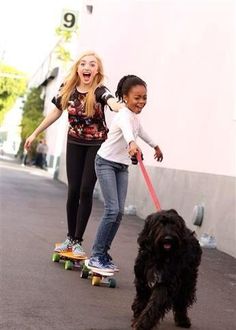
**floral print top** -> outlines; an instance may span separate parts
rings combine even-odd
[[[107,100],[114,97],[110,92],[105,86],[99,86],[95,91],[95,96],[96,102],[94,106],[95,114],[91,117],[86,116],[85,111],[85,105],[86,93],[81,93],[75,88],[72,92],[69,99],[67,108],[69,125],[68,134],[68,142],[73,143],[87,145],[101,145],[103,141],[107,138],[107,134],[108,130],[105,120],[104,108],[107,104]],[[59,110],[63,111],[61,104],[61,98],[58,93],[54,98],[53,96],[52,102]]]

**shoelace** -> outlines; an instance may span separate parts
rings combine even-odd
[[[78,250],[82,252],[83,252],[83,250],[82,246],[78,243],[77,242],[74,246],[74,250]]]
[[[99,260],[102,265],[103,266],[107,266],[108,265],[108,261],[106,257],[107,256],[103,256],[99,257]]]
[[[71,240],[68,238],[61,244],[64,248],[64,246],[69,246],[71,244]]]
[[[106,261],[106,264],[111,266],[113,269],[118,269],[118,267],[114,264],[112,260],[113,260],[111,256],[108,254],[105,256],[104,257]]]
[[[115,266],[113,262],[112,261],[112,257],[108,254],[105,256],[104,257],[107,263],[108,264],[112,266]]]
[[[108,261],[112,261],[112,257],[107,253],[105,257],[106,257]]]
[[[71,241],[69,239],[65,239],[67,240],[65,241],[61,244],[62,245],[58,247],[57,250],[59,251],[63,251],[69,247],[70,245],[71,247]]]

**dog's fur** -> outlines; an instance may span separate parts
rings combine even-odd
[[[176,326],[187,328],[191,327],[191,323],[187,313],[188,309],[196,300],[196,287],[198,272],[198,267],[200,263],[202,251],[198,241],[193,232],[187,228],[184,221],[175,210],[168,210],[151,214],[147,218],[143,229],[138,237],[139,251],[136,259],[134,268],[135,276],[136,296],[132,305],[133,315],[132,327],[137,330],[150,330],[154,328],[169,310],[173,309],[174,318]]]

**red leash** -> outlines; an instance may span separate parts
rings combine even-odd
[[[158,211],[162,210],[161,209],[160,203],[158,199],[151,181],[149,176],[145,168],[142,159],[141,154],[139,151],[137,154],[137,159],[138,161],[143,175],[149,191],[152,199],[157,210]]]

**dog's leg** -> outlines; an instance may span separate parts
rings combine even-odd
[[[131,324],[131,326],[135,329],[136,329],[135,325],[141,313],[145,308],[147,304],[147,300],[145,299],[140,299],[140,297],[136,296],[132,305],[133,314],[133,318]]]
[[[177,326],[185,328],[190,328],[191,326],[191,321],[189,317],[188,316],[188,308],[193,305],[194,302],[196,302],[196,295],[197,273],[197,269],[192,268],[190,272],[190,269],[189,269],[183,273],[181,277],[182,279],[182,283],[177,295],[176,296],[174,300],[173,309],[175,322],[176,326]]]
[[[144,310],[148,302],[150,295],[150,289],[145,286],[144,283],[139,281],[140,282],[136,283],[136,296],[131,307],[133,311],[133,315],[132,326],[133,326],[143,310]]]
[[[168,298],[167,288],[165,286],[161,285],[156,285],[158,286],[154,287],[152,293],[148,302],[145,308],[140,315],[138,319],[134,325],[134,329],[137,330],[151,330],[154,326],[158,324],[161,319],[163,319],[167,311],[171,310],[171,303],[169,299]]]
[[[193,294],[195,292],[194,283],[192,287],[191,287],[190,283],[186,283],[185,280],[183,284],[182,282],[182,286],[178,292],[178,293],[174,300],[173,306],[173,310],[174,318],[176,326],[186,328],[190,328],[191,326],[191,321],[189,317],[188,316],[188,307],[192,305],[194,299]]]
[[[182,308],[182,310],[180,306],[174,306],[173,309],[175,323],[177,327],[190,328],[191,326],[191,321],[189,317],[188,316],[187,309]]]
[[[150,297],[151,291],[147,284],[146,277],[146,272],[145,270],[147,266],[147,260],[151,259],[147,257],[147,253],[140,252],[137,257],[136,260],[134,268],[135,278],[136,296],[133,302],[132,307],[133,312],[132,327],[135,324],[142,311],[144,310],[147,304]]]

